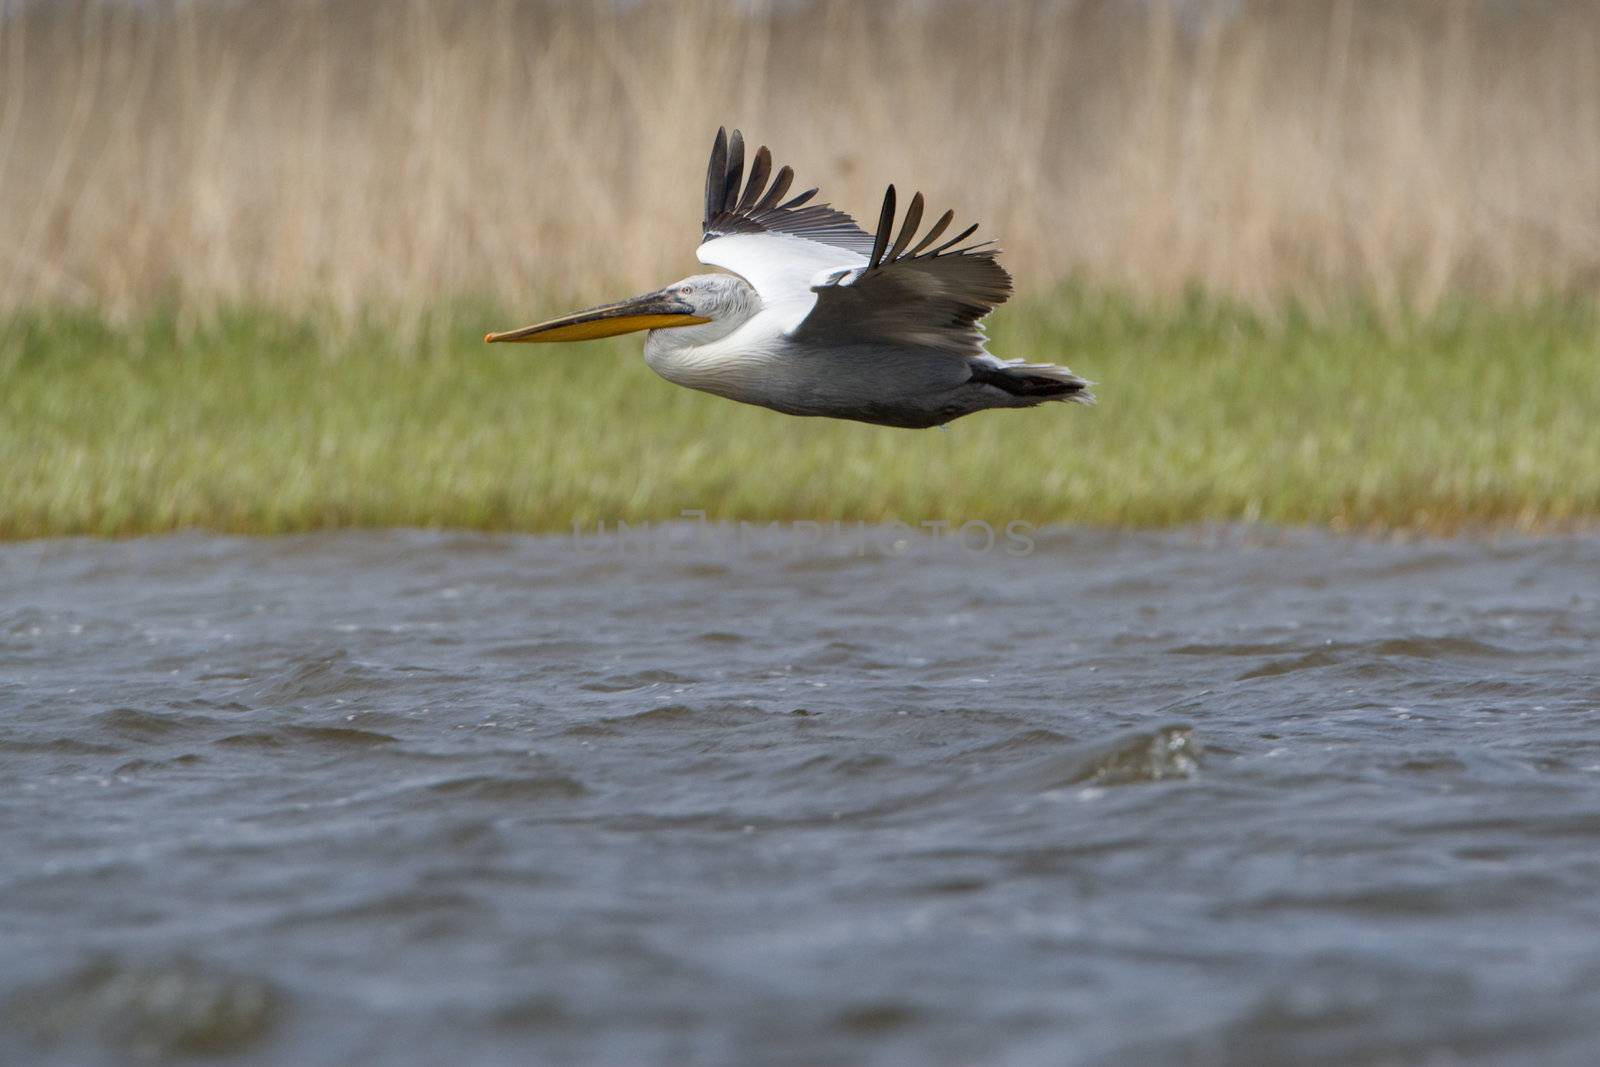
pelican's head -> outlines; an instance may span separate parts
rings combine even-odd
[[[486,334],[485,342],[544,342],[592,340],[643,330],[661,330],[715,324],[717,336],[746,320],[759,305],[752,288],[741,278],[720,273],[690,276],[659,290],[515,330]]]

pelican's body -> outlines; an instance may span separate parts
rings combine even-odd
[[[1010,279],[987,244],[950,250],[971,235],[975,227],[927,252],[954,217],[948,211],[915,246],[908,248],[921,221],[922,196],[916,195],[895,238],[895,189],[889,187],[876,235],[867,235],[852,219],[824,205],[805,206],[815,190],[779,204],[793,176],[785,166],[768,187],[771,162],[767,148],[759,148],[743,190],[743,144],[736,130],[731,143],[720,130],[708,170],[705,235],[697,257],[733,273],[694,275],[654,293],[507,333],[489,335],[489,341],[580,340],[648,328],[645,361],[662,377],[676,384],[792,415],[832,417],[898,427],[924,428],[984,409],[1029,407],[1051,399],[1093,403],[1087,382],[1060,366],[1002,360],[987,352],[979,320],[1010,294]]]
[[[645,344],[645,360],[658,375],[675,384],[792,415],[833,417],[901,427],[921,428],[938,425],[983,408],[1035,404],[1037,399],[1022,398],[984,381],[975,371],[1001,369],[1005,365],[993,356],[983,356],[983,366],[920,347],[879,343],[809,345],[792,337],[781,310],[756,305],[705,324],[651,330]],[[675,288],[691,288],[690,305],[704,288],[734,285],[746,289],[750,298],[760,300],[741,279],[724,275],[704,275],[682,280]]]

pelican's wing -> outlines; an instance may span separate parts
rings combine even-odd
[[[888,187],[876,235],[864,265],[830,271],[813,279],[814,309],[790,333],[797,340],[830,345],[870,342],[934,349],[965,357],[984,353],[981,319],[1011,296],[1012,286],[1009,273],[995,260],[999,252],[988,242],[957,248],[978,229],[973,225],[952,239],[934,245],[949,227],[955,213],[947,211],[913,247],[923,212],[923,195],[916,193],[895,238],[895,189]]]
[[[808,309],[814,298],[809,288],[814,277],[823,271],[864,265],[873,246],[873,236],[862,230],[853,218],[824,204],[810,204],[817,193],[815,187],[785,200],[794,179],[793,169],[785,165],[772,174],[772,157],[765,145],[756,150],[747,183],[744,176],[744,144],[741,132],[719,129],[708,164],[703,237],[697,256],[704,263],[724,268],[745,277],[767,305],[801,303]]]

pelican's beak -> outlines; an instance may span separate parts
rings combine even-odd
[[[695,314],[692,307],[667,292],[659,291],[620,302],[598,306],[566,316],[518,329],[486,334],[485,342],[567,342],[603,338],[643,330],[677,327],[708,323],[710,319]]]

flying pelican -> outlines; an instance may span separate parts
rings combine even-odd
[[[659,290],[519,329],[487,334],[486,342],[580,341],[648,329],[644,359],[668,382],[793,415],[831,417],[897,427],[926,429],[983,409],[1031,407],[1046,401],[1095,402],[1088,383],[1063,366],[1001,359],[987,352],[980,320],[1009,297],[1013,286],[992,242],[962,245],[976,232],[976,224],[937,245],[955,218],[948,210],[917,240],[925,203],[920,192],[911,199],[896,236],[896,192],[888,186],[875,233],[866,233],[850,216],[813,200],[816,188],[785,200],[795,174],[788,165],[773,173],[771,152],[758,148],[745,181],[743,136],[719,128],[709,160],[699,261],[733,273],[690,276]]]

